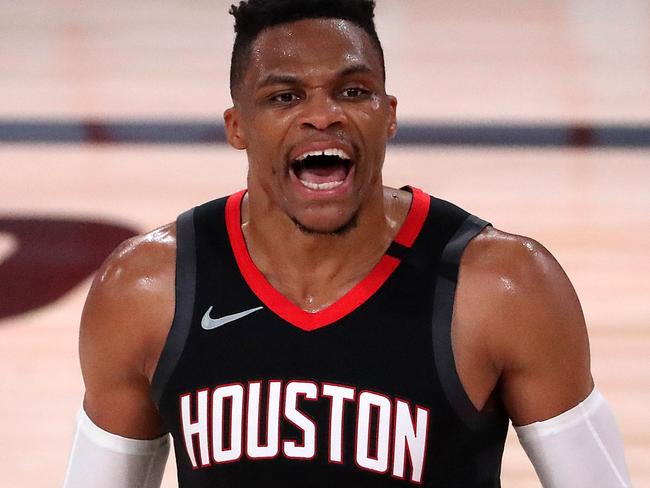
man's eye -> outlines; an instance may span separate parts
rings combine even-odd
[[[271,102],[281,104],[287,104],[292,103],[298,100],[300,98],[296,94],[288,92],[284,92],[286,93],[282,93],[272,96],[270,99]]]
[[[369,91],[359,87],[352,87],[346,89],[342,91],[342,96],[346,98],[359,98],[367,96],[369,93]]]

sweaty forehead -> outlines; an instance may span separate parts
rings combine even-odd
[[[364,30],[351,22],[339,19],[306,19],[286,24],[282,24],[262,31],[251,46],[250,62],[247,71],[247,77],[253,77],[253,82],[271,72],[296,72],[307,75],[320,70],[337,71],[353,64],[365,64],[381,77],[382,71],[380,57],[369,36]]]

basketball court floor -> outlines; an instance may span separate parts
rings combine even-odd
[[[245,187],[246,157],[210,136],[194,138],[177,134],[160,138],[131,134],[161,122],[219,129],[221,113],[228,105],[227,74],[232,34],[227,0],[166,1],[3,0],[0,19],[0,486],[29,488],[61,485],[83,388],[77,357],[78,322],[93,270],[119,240],[173,220],[184,209]],[[384,182],[392,187],[410,184],[461,206],[504,230],[533,237],[544,244],[562,264],[579,294],[589,328],[594,378],[618,417],[634,487],[650,486],[650,235],[650,3],[646,0],[454,0],[378,0],[377,26],[386,52],[389,91],[399,98],[399,113],[406,135],[424,131],[414,143],[390,145],[385,164]],[[541,486],[514,436],[509,436],[503,463],[503,487],[515,488]],[[172,459],[162,486],[176,487]],[[80,136],[64,136],[69,128],[81,128]]]

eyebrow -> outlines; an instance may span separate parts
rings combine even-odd
[[[271,73],[265,77],[258,83],[256,88],[259,89],[269,86],[281,84],[294,85],[299,83],[300,79],[299,77],[291,74]],[[340,70],[335,76],[337,78],[344,78],[356,74],[369,74],[375,72],[372,68],[366,64],[362,63],[355,63]]]
[[[275,85],[280,84],[297,84],[298,80],[297,76],[286,74],[276,74],[272,73],[263,78],[261,82],[257,84],[257,89],[263,88],[267,86]]]
[[[356,74],[371,74],[375,71],[371,67],[366,64],[362,63],[356,63],[347,67],[340,71],[337,75],[339,77],[345,77]]]

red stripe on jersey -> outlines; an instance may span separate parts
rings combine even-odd
[[[357,308],[371,297],[384,283],[399,265],[400,261],[396,258],[385,254],[371,272],[340,299],[322,310],[314,313],[306,312],[286,298],[272,286],[253,262],[247,249],[241,228],[241,205],[246,189],[229,196],[226,205],[226,225],[230,242],[240,271],[251,290],[269,309],[289,323],[305,331],[313,331],[336,322]],[[410,248],[419,234],[429,210],[430,198],[420,190],[412,187],[413,200],[407,217],[395,239],[397,243]]]
[[[413,245],[423,226],[429,211],[430,203],[430,197],[419,189],[410,186],[413,195],[413,199],[409,213],[405,221],[394,239],[395,242],[409,248]]]

